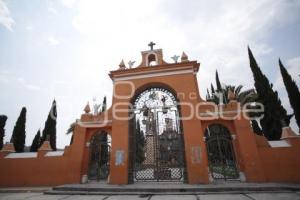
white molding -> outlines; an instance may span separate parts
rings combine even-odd
[[[85,122],[79,121],[77,122],[79,126],[87,128],[99,128],[104,127],[113,122],[111,121],[113,120],[107,120],[103,121],[91,121]]]
[[[150,71],[146,73],[144,71],[143,74],[136,74],[136,73],[131,75],[129,74],[128,76],[128,74],[123,77],[116,77],[112,80],[115,81],[121,81],[130,80],[139,79],[155,77],[166,76],[182,74],[193,74],[194,72],[192,67],[187,68],[189,69],[176,70],[170,71],[172,70],[167,70],[164,72],[165,71],[160,71],[154,72],[156,71]]]
[[[290,145],[287,141],[281,140],[278,140],[274,141],[268,141],[269,145],[273,148],[287,147],[291,147],[291,143]]]
[[[47,152],[45,155],[45,157],[52,157],[63,156],[64,152],[65,151],[49,151],[51,152]]]
[[[8,159],[23,158],[37,158],[37,152],[24,152],[22,153],[11,153],[5,156],[7,157],[4,158]]]
[[[150,67],[151,70],[146,71],[130,72],[129,72],[125,74],[118,74],[114,76],[115,78],[129,76],[133,76],[137,75],[153,73],[166,72],[176,71],[180,71],[188,69],[193,69],[193,66],[191,65],[187,65],[189,66],[183,66],[179,68],[165,68],[157,70],[156,67],[158,66],[154,67]],[[147,67],[140,67],[143,68],[149,68]]]
[[[239,178],[241,182],[246,182],[247,180],[244,172],[240,171],[239,174]]]
[[[236,138],[236,134],[231,134],[232,138],[232,140],[235,140]]]
[[[86,142],[86,147],[89,147],[90,146],[90,142]]]

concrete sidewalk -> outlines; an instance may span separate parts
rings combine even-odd
[[[197,195],[138,195],[46,195],[42,193],[0,193],[0,200],[151,200],[210,200],[270,200],[300,200],[300,194],[295,192],[291,192],[287,193],[249,193],[251,194],[246,193],[240,194],[219,194]]]
[[[54,187],[52,191],[50,187],[35,187],[13,188],[0,188],[0,200],[61,200],[75,199],[90,200],[124,200],[128,199],[147,200],[198,200],[216,200],[220,199],[231,200],[265,200],[270,199],[275,200],[279,199],[294,200],[300,200],[300,184],[290,184],[268,183],[260,184],[256,183],[224,182],[206,185],[192,185],[180,183],[160,182],[145,182],[126,185],[109,185],[103,182],[92,182],[94,183],[82,184],[72,184]]]
[[[109,194],[122,195],[137,195],[141,194],[148,195],[173,195],[182,194],[187,195],[210,194],[217,194],[221,193],[234,194],[244,193],[263,192],[300,192],[300,184],[289,184],[267,183],[260,184],[258,183],[225,182],[219,182],[214,184],[196,185],[192,185],[180,183],[168,182],[144,182],[126,185],[110,185],[105,183],[93,182],[95,183],[81,184],[70,184],[54,187],[52,190],[44,192],[47,194],[66,194],[83,195],[90,194],[105,195]]]

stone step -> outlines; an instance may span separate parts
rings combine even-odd
[[[96,185],[98,184],[90,185],[78,185],[73,185],[58,186],[51,189],[53,190],[46,191],[45,194],[75,194],[85,195],[100,194],[105,195],[110,194],[119,195],[140,195],[169,194],[174,194],[172,195],[181,194],[212,194],[219,193],[233,194],[237,193],[268,192],[291,192],[300,191],[300,185],[279,185],[253,184],[249,185],[249,184],[230,185],[226,184],[222,185],[171,185],[152,185],[148,186],[132,185],[126,186],[104,185]]]
[[[154,192],[152,191],[144,192],[138,191],[132,192],[134,191],[129,192],[123,191],[116,192],[116,191],[97,192],[83,191],[64,191],[50,190],[45,192],[44,193],[44,194],[51,195],[137,195],[147,197],[145,196],[154,195],[198,195],[219,194],[235,194],[248,193],[246,194],[253,193],[267,193],[265,192],[274,193],[294,193],[293,191],[287,190],[283,190],[273,191],[269,190],[263,191],[226,191],[202,192],[198,191],[190,192],[192,191],[178,192],[166,192],[162,191],[158,192],[159,191]]]

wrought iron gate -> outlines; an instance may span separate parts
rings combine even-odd
[[[211,176],[215,179],[225,179],[223,180],[231,179],[235,179],[239,178],[239,175],[236,163],[231,134],[227,128],[218,124],[214,124],[209,126],[206,130],[205,134],[209,165]]]
[[[97,133],[92,139],[90,145],[90,154],[89,169],[88,176],[90,180],[100,180],[107,179],[107,178],[109,174],[109,161],[111,148],[110,147],[110,143],[107,138],[107,133]]]
[[[135,115],[134,124],[135,152],[134,161],[134,170],[133,177],[134,181],[184,181],[184,169],[183,136],[180,129],[177,106],[173,96],[167,91],[160,88],[152,88],[145,91],[136,99],[134,110]]]

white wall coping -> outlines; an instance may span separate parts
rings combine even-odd
[[[287,141],[281,140],[277,140],[279,141],[268,141],[268,142],[272,148],[283,147],[291,147],[291,146]]]
[[[12,158],[10,159],[17,158],[37,158],[37,152],[25,152],[21,153],[10,153],[4,158]]]
[[[49,151],[51,152],[47,152],[45,155],[45,157],[50,157],[59,156],[63,156],[64,152],[65,151]]]

